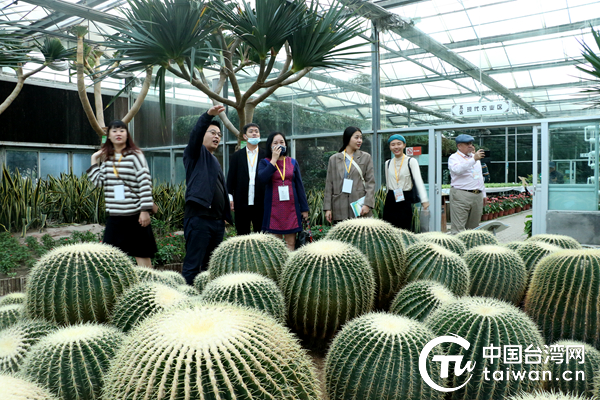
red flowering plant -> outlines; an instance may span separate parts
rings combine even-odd
[[[312,225],[311,227],[311,231],[313,238],[313,242],[323,238],[325,237],[331,228],[331,226],[329,225]]]
[[[185,255],[185,240],[184,235],[175,235],[172,233],[161,236],[156,236],[156,241],[158,250],[152,262],[153,265],[164,265],[183,262]]]

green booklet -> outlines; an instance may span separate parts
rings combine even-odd
[[[361,210],[365,200],[365,196],[363,196],[363,197],[354,202],[350,203],[350,205],[355,215],[355,217],[359,217],[361,214]]]

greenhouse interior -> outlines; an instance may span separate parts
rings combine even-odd
[[[0,398],[47,399],[468,399],[553,400],[600,399],[600,22],[599,0],[0,0]],[[122,230],[119,237],[137,237],[139,228],[149,233],[155,250],[141,258],[113,243],[116,202],[138,203],[135,232]],[[248,124],[256,124],[260,136],[258,168],[245,184],[253,216],[242,216],[230,185],[241,151],[254,169]],[[120,163],[133,154],[143,154],[152,211],[131,186],[126,181],[109,190]],[[225,224],[203,252],[195,254],[192,218]],[[475,163],[470,176],[482,186],[461,183],[452,165],[472,142]],[[115,157],[114,120],[121,121],[139,151]],[[190,159],[198,132],[205,137],[200,152],[221,171],[212,175]],[[526,360],[538,345],[557,364],[509,361],[512,344]],[[254,205],[262,174],[271,167],[263,204]],[[219,123],[219,140],[207,143],[211,125],[202,125],[206,115]],[[388,216],[405,205],[410,212],[402,228]],[[366,176],[346,150],[369,156]],[[346,196],[345,217],[336,218],[336,196]],[[256,233],[242,234],[237,222],[258,216],[247,223]],[[81,336],[90,352],[64,344]],[[394,149],[395,142],[409,158],[407,171]],[[291,160],[292,190],[286,185],[286,158]],[[339,154],[339,189],[331,175]],[[284,148],[269,147],[277,137],[284,141]],[[447,342],[429,348],[435,337],[444,337]],[[10,352],[17,334],[25,342]],[[348,179],[355,164],[361,179]],[[277,219],[286,206],[292,218]],[[508,376],[521,372],[529,378],[518,380]],[[460,192],[476,203],[461,203]],[[545,372],[562,377],[544,381]],[[64,366],[80,356],[81,364]]]

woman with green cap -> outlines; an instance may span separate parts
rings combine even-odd
[[[429,207],[428,199],[423,180],[421,176],[419,165],[417,160],[404,154],[404,150],[406,146],[406,140],[402,135],[394,134],[387,140],[393,157],[385,163],[385,174],[386,178],[387,194],[383,212],[383,219],[398,228],[409,230],[414,230],[412,226],[412,203],[419,203],[419,199],[415,197],[413,187],[416,187],[420,201],[425,210]]]

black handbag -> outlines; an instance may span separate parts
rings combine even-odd
[[[410,160],[411,162],[412,157],[409,157],[408,162],[408,167],[411,178],[412,184],[411,194],[412,196],[412,203],[421,203],[421,200],[418,194],[418,191],[416,186],[415,183],[410,165]]]
[[[313,238],[309,222],[307,221],[303,221],[302,226],[303,226],[303,230],[299,232],[298,232],[295,245],[295,249],[297,249],[305,245],[313,242]]]

